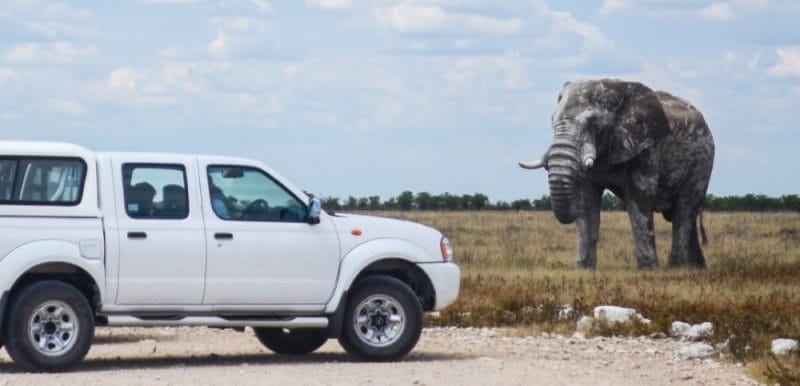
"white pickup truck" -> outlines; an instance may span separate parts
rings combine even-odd
[[[84,358],[92,343],[95,326],[170,326],[251,327],[260,342],[278,354],[303,354],[312,352],[330,338],[337,338],[346,351],[358,358],[370,360],[393,360],[408,354],[421,335],[423,312],[442,309],[456,300],[461,276],[448,241],[439,231],[414,223],[373,217],[324,213],[318,202],[259,161],[231,157],[144,153],[96,153],[74,144],[0,141],[0,337],[13,361],[31,371],[56,371],[70,368]]]

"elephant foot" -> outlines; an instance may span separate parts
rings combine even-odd
[[[576,268],[578,269],[594,271],[596,268],[596,260],[592,261],[592,260],[585,259],[587,260],[577,260],[576,264]]]
[[[668,265],[671,268],[689,268],[704,269],[706,268],[705,259],[701,257],[700,258],[680,259],[682,260],[674,259],[670,258]]]
[[[638,269],[642,271],[655,271],[659,269],[659,263],[657,258],[656,257],[652,257],[652,258],[638,260]]]

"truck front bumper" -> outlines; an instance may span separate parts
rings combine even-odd
[[[460,269],[455,263],[419,263],[418,265],[428,276],[434,288],[435,294],[435,303],[433,311],[438,311],[453,303],[456,299],[460,288]]]

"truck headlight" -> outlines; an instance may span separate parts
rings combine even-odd
[[[453,257],[453,249],[449,241],[445,236],[441,240],[440,245],[443,261],[446,262],[452,261]]]

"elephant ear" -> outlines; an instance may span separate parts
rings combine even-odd
[[[661,104],[652,90],[639,83],[631,83],[628,88],[623,101],[618,111],[616,123],[611,132],[609,142],[609,155],[611,164],[617,164],[629,161],[646,149],[652,146],[668,134],[670,129],[668,120]]]

